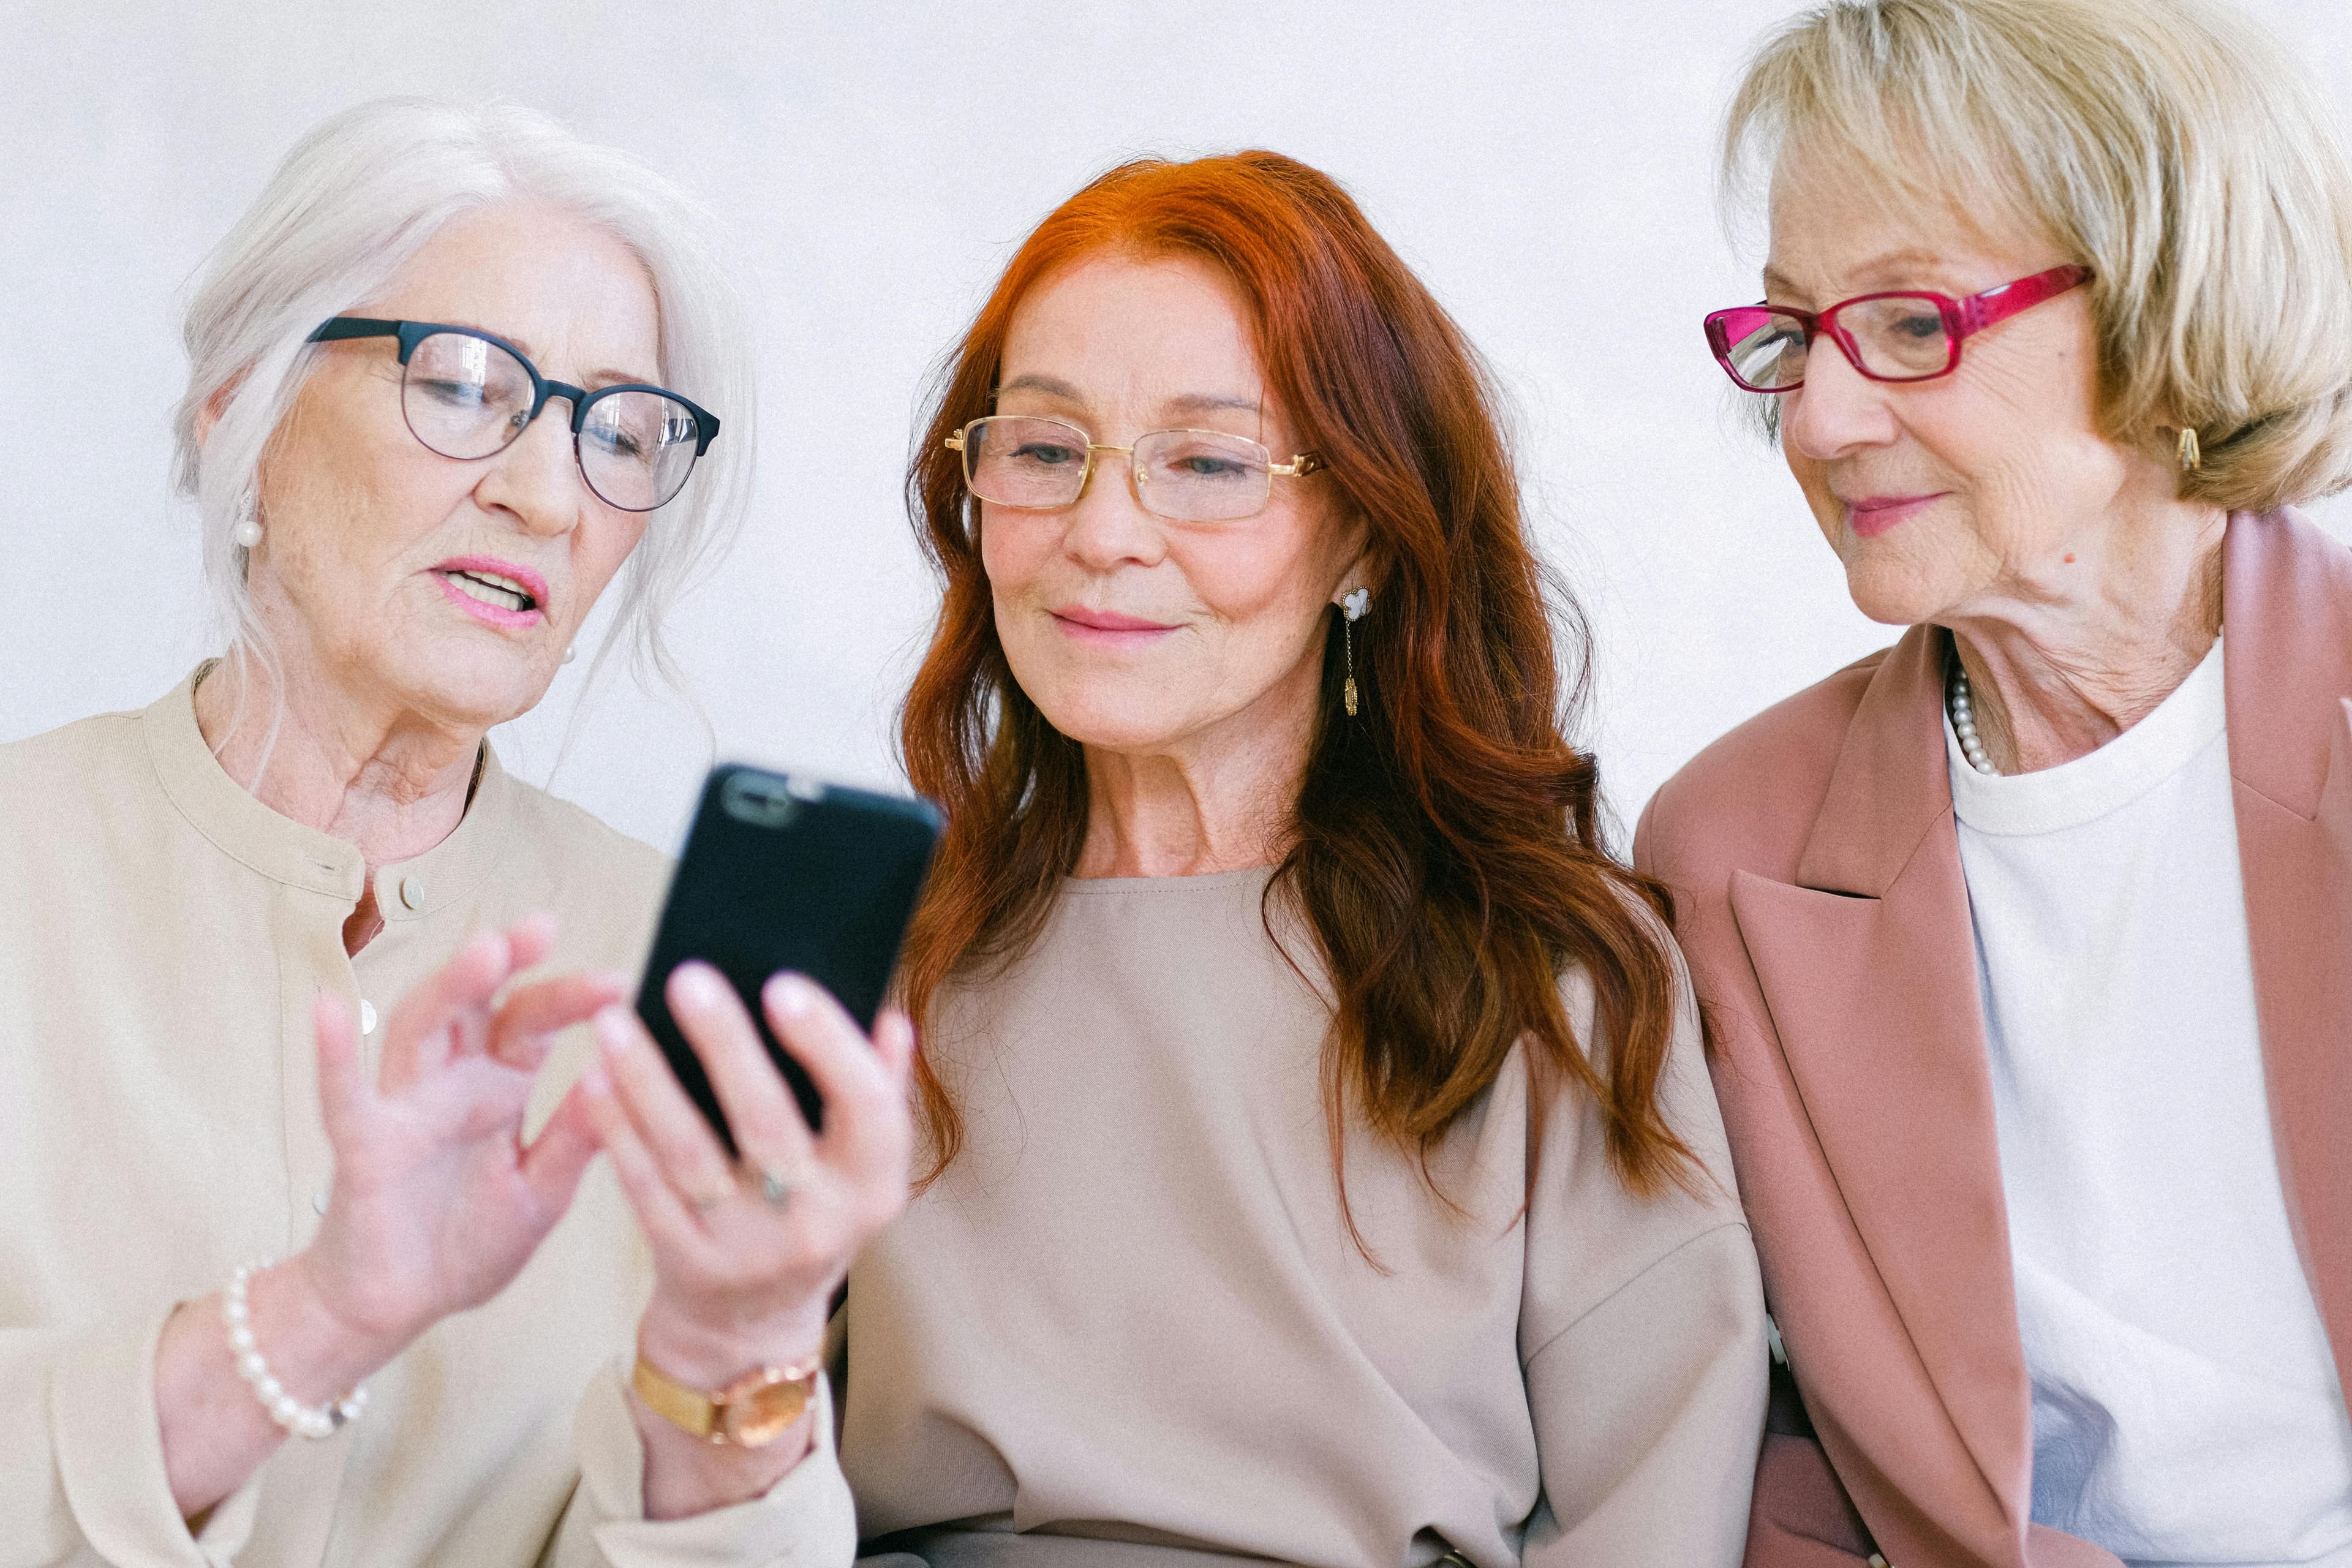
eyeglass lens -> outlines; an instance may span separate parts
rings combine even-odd
[[[460,332],[433,332],[418,341],[404,373],[403,406],[407,424],[419,441],[437,454],[464,460],[488,457],[512,442],[530,423],[535,394],[532,374],[515,355],[485,339]],[[603,500],[621,510],[646,512],[670,500],[683,487],[697,460],[698,423],[687,405],[656,393],[631,390],[593,396],[575,438],[575,453],[585,482]]]
[[[1137,496],[1147,510],[1174,521],[1209,522],[1244,520],[1264,510],[1271,491],[1270,457],[1264,446],[1246,438],[1213,432],[1168,429],[1138,438],[1131,458]],[[1076,503],[1087,480],[1089,437],[1085,431],[1062,420],[1002,415],[978,420],[966,430],[963,463],[971,493],[991,503],[1032,510],[1057,510]]]
[[[1837,324],[1862,353],[1863,367],[1874,374],[1895,379],[1923,377],[1939,374],[1950,366],[1954,346],[1937,300],[1926,297],[1889,296],[1855,301],[1837,311]]]
[[[1835,323],[1859,353],[1861,370],[1887,380],[1922,379],[1940,374],[1952,365],[1956,351],[1937,301],[1931,297],[1899,295],[1852,301],[1835,311]],[[1765,306],[1726,313],[1727,352],[1733,369],[1742,383],[1763,391],[1794,387],[1803,380],[1810,350],[1803,323],[1797,318]]]

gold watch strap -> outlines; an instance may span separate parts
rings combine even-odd
[[[663,1373],[640,1355],[632,1373],[632,1385],[641,1401],[650,1409],[690,1435],[709,1440],[718,1426],[719,1405],[709,1394],[685,1385]]]
[[[704,1392],[678,1382],[639,1355],[633,1369],[631,1385],[646,1406],[690,1435],[715,1445],[762,1447],[796,1422],[813,1396],[822,1358],[814,1356],[787,1365],[756,1367],[720,1390]]]

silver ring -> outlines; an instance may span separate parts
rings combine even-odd
[[[760,1170],[761,1193],[763,1199],[772,1208],[781,1212],[788,1208],[795,1185],[772,1168],[762,1166]]]

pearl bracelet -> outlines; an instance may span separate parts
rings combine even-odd
[[[326,1437],[358,1417],[367,1402],[365,1386],[357,1386],[342,1398],[319,1407],[306,1407],[291,1396],[269,1369],[257,1346],[249,1321],[247,1289],[251,1276],[267,1264],[238,1266],[224,1291],[222,1314],[239,1374],[253,1389],[275,1423],[288,1433],[313,1440]]]

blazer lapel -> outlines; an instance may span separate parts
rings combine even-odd
[[[2291,513],[2233,516],[2224,544],[2225,683],[2234,802],[2268,1098],[2289,1219],[2343,1381],[2352,1386],[2352,552]]]
[[[2031,1404],[2016,1313],[1970,914],[1954,827],[1940,715],[1948,639],[1937,627],[1913,627],[1882,664],[1856,712],[1792,886],[1741,871],[1731,887],[1732,905],[1784,1055],[1847,1209],[1907,1331],[1958,1442],[1989,1489],[1971,1539],[2022,1541],[2031,1488]]]

